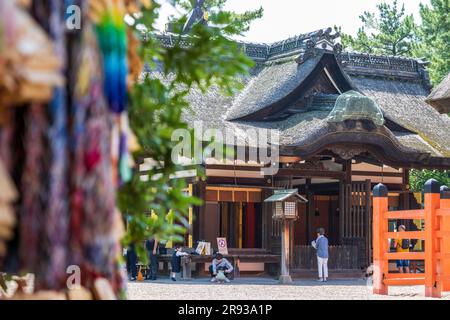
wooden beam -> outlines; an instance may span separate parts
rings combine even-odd
[[[241,187],[235,186],[237,187],[215,186],[208,186],[207,185],[206,190],[225,191],[236,191],[255,192],[259,192],[262,190],[259,188],[253,188]]]
[[[403,177],[405,173],[401,172],[384,172],[384,173],[372,171],[352,171],[352,175],[355,176],[375,176],[394,177]]]
[[[206,167],[207,170],[220,170],[241,171],[259,171],[263,168],[268,166],[247,165],[219,164],[207,164]]]
[[[209,185],[228,184],[228,185],[245,186],[245,185],[266,187],[272,185],[270,184],[269,184],[267,179],[247,178],[243,178],[225,177],[207,177],[207,182]]]
[[[296,163],[302,160],[302,158],[301,157],[293,156],[280,156],[279,162],[282,163]]]
[[[280,168],[275,176],[280,177],[289,177],[291,176],[296,177],[317,178],[324,177],[329,178],[340,179],[344,177],[345,173],[341,171],[316,170],[309,170],[293,168]]]

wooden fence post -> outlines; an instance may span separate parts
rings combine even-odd
[[[447,278],[450,277],[450,259],[446,258],[441,262],[442,270],[442,275],[445,277],[442,286],[443,291],[450,291],[450,280]],[[446,186],[442,186],[440,190],[441,192],[440,209],[450,209],[450,189]],[[450,238],[446,237],[446,238],[441,239],[441,256],[450,253]],[[443,216],[441,222],[441,231],[450,232],[450,216]]]
[[[388,210],[388,190],[386,186],[382,184],[377,184],[373,190],[373,230],[372,234],[373,238],[373,294],[388,295],[388,286],[384,284],[384,274],[388,272],[388,261],[383,258],[388,249],[387,241],[383,238],[388,229],[388,225],[385,216]]]
[[[438,281],[437,276],[437,257],[436,253],[438,248],[437,243],[436,231],[439,229],[436,210],[440,207],[440,183],[434,179],[430,179],[425,184],[424,190],[425,198],[425,206],[424,210],[425,214],[425,297],[432,297],[441,298],[441,281]]]

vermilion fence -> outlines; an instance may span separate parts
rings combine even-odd
[[[442,291],[450,291],[450,195],[446,186],[441,187],[436,180],[432,179],[425,184],[424,192],[425,197],[423,210],[388,211],[388,188],[382,184],[375,185],[373,193],[373,293],[387,295],[389,286],[425,285],[425,297],[441,297]],[[425,260],[425,273],[390,273],[389,268],[389,260]],[[389,239],[416,239],[425,240],[424,252],[390,252]],[[425,230],[420,231],[388,232],[388,221],[392,219],[420,219],[424,220]]]

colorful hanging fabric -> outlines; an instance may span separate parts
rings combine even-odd
[[[21,190],[24,197],[21,209],[21,226],[20,239],[21,265],[24,270],[35,273],[35,289],[60,289],[66,287],[67,269],[68,222],[69,218],[68,189],[67,102],[66,88],[61,84],[51,87],[52,97],[48,104],[33,104],[28,110],[28,122],[26,126],[27,131],[25,141],[26,159],[25,166],[22,176],[22,186]],[[65,56],[66,58],[65,22],[63,18],[64,8],[63,3],[59,0],[34,0],[31,12],[34,18],[47,33],[46,35],[51,41],[52,55],[59,61],[57,70],[59,78],[64,78]]]
[[[74,142],[74,159],[73,178],[71,233],[72,263],[80,265],[82,269],[84,286],[91,287],[96,278],[102,277],[110,280],[117,292],[123,290],[125,283],[118,260],[118,255],[120,251],[118,235],[114,230],[118,213],[115,208],[115,189],[112,179],[111,137],[112,123],[110,114],[102,91],[103,75],[100,66],[101,57],[99,54],[97,42],[92,26],[88,24],[83,27],[83,35],[79,57],[74,70],[78,70],[74,82],[73,116],[74,122],[73,132]]]
[[[91,0],[91,15],[96,27],[97,37],[102,55],[103,59],[104,81],[104,91],[107,102],[111,111],[119,114],[126,110],[127,100],[127,96],[126,79],[128,74],[127,55],[127,41],[126,26],[124,19],[126,11],[123,0]]]
[[[48,128],[48,122],[46,118],[46,111],[44,106],[40,104],[32,104],[29,108],[25,121],[26,131],[24,139],[25,142],[26,158],[22,174],[22,178],[20,192],[22,197],[21,201],[20,216],[20,262],[21,270],[28,272],[32,272],[39,276],[36,278],[38,287],[44,282],[42,278],[46,271],[44,266],[48,258],[42,255],[42,248],[48,243],[43,243],[42,234],[43,226],[44,222],[43,217],[49,196],[47,186],[48,160],[46,146],[46,135]]]
[[[50,196],[45,214],[44,235],[44,243],[43,254],[48,257],[46,269],[45,289],[58,289],[65,285],[67,275],[66,270],[68,265],[67,248],[69,235],[68,231],[69,223],[68,184],[68,147],[67,116],[67,95],[65,87],[55,87],[52,101],[48,104],[48,109],[51,120],[51,126],[49,127],[48,134],[50,160],[49,175],[49,192]],[[65,73],[66,50],[65,21],[63,15],[65,8],[63,4],[60,0],[47,0],[50,8],[49,23],[49,31],[55,47],[55,52],[62,64],[60,72]]]
[[[131,180],[132,171],[129,162],[130,156],[127,142],[129,131],[126,121],[122,121],[127,108],[127,79],[128,75],[127,50],[127,28],[124,19],[126,12],[125,4],[123,0],[91,0],[89,15],[94,23],[100,50],[102,55],[104,77],[103,78],[103,88],[106,101],[113,116],[113,138],[111,154],[113,158],[113,183],[118,186]]]
[[[66,78],[71,80],[66,88],[61,80],[46,83],[51,93],[46,100],[30,96],[24,102],[39,100],[23,107],[21,114],[24,123],[16,127],[23,132],[19,139],[26,153],[17,161],[14,154],[2,145],[0,152],[9,170],[14,172],[20,185],[19,253],[21,270],[35,274],[35,289],[66,290],[67,269],[68,265],[77,265],[81,267],[83,285],[91,289],[96,279],[107,278],[117,293],[125,288],[125,277],[120,262],[121,249],[119,240],[123,235],[121,228],[121,217],[115,206],[116,185],[129,179],[130,159],[128,153],[128,140],[129,132],[126,109],[126,42],[120,42],[124,31],[117,28],[116,40],[99,45],[99,41],[111,35],[104,28],[92,25],[88,19],[84,20],[82,30],[74,34],[69,41],[66,37],[63,17],[65,5],[78,3],[84,10],[91,4],[100,2],[93,0],[65,0],[34,0],[30,10],[34,18],[33,27],[46,37],[50,50],[47,55],[59,62],[51,65],[52,80]],[[121,1],[105,1],[106,9],[114,8],[108,16],[118,18],[117,12],[121,12]],[[2,132],[0,138],[11,147],[13,129]],[[66,72],[66,59],[72,51],[77,53],[67,66],[71,69]],[[108,20],[104,26],[113,21],[112,25],[121,25],[119,19]],[[115,164],[112,154],[117,155]]]

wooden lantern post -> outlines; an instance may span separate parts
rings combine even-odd
[[[281,246],[281,274],[279,280],[280,283],[284,284],[291,283],[292,281],[289,270],[290,258],[290,234],[289,221],[283,218],[282,223]]]
[[[273,220],[278,220],[282,222],[281,237],[281,273],[278,281],[282,284],[288,284],[293,282],[289,272],[290,256],[290,226],[292,222],[298,218],[298,212],[297,203],[305,203],[308,201],[298,193],[296,189],[288,189],[286,190],[275,190],[274,195],[273,195],[263,201],[275,203],[275,207],[273,215]]]

